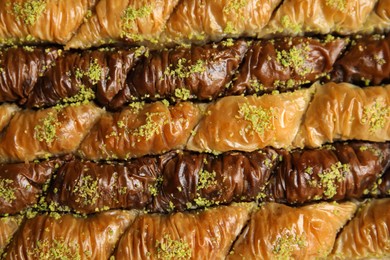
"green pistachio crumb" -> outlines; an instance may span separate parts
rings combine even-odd
[[[8,203],[12,203],[16,198],[16,196],[12,187],[13,180],[7,179],[1,179],[0,177],[0,198],[4,201]]]
[[[76,202],[80,202],[85,205],[91,205],[95,204],[100,196],[99,191],[98,180],[94,180],[90,175],[85,175],[87,176],[82,176],[78,182],[76,184],[73,189],[73,193],[75,193],[78,197],[78,199],[76,199]]]
[[[294,251],[294,250],[298,250],[303,248],[307,246],[307,242],[305,236],[303,235],[299,235],[293,234],[295,233],[291,231],[286,234],[282,236],[277,238],[273,247],[273,254],[276,255],[277,259],[289,259]]]
[[[326,5],[329,6],[334,9],[338,10],[342,12],[345,12],[346,10],[347,4],[347,0],[326,0]]]
[[[288,50],[276,51],[277,56],[276,58],[277,62],[281,64],[282,66],[287,68],[289,67],[295,70],[299,75],[304,76],[312,71],[311,70],[311,69],[305,65],[305,61],[308,57],[308,51],[310,50],[308,46],[304,47],[298,47],[294,46]]]
[[[238,118],[242,118],[250,123],[250,124],[245,131],[248,132],[248,130],[252,130],[261,135],[265,135],[264,134],[265,131],[274,129],[273,122],[273,109],[264,109],[261,107],[252,106],[247,103],[244,103],[239,106],[239,111],[240,117]]]
[[[151,139],[156,135],[160,134],[163,126],[168,123],[166,114],[162,112],[157,112],[149,113],[150,112],[146,113],[146,123],[133,130],[132,134],[135,136],[140,137],[144,137],[146,141],[150,140]]]
[[[186,100],[190,98],[191,94],[190,90],[183,88],[176,88],[175,91],[175,97],[176,97],[181,100]]]
[[[284,28],[293,31],[295,33],[300,33],[302,30],[301,26],[299,24],[295,23],[293,23],[289,17],[289,16],[286,15],[282,17],[280,22],[283,27]]]
[[[195,73],[202,73],[206,71],[205,62],[202,60],[197,60],[194,65],[188,65],[189,61],[184,58],[180,58],[175,66],[172,64],[167,67],[164,72],[164,75],[169,76],[175,76],[182,79],[184,78],[188,78],[189,77]]]
[[[141,102],[133,102],[129,104],[129,107],[133,110],[130,110],[134,113],[138,113],[141,109],[142,110],[145,104],[145,102],[143,101]]]
[[[374,55],[373,57],[375,61],[376,61],[378,65],[382,66],[382,65],[386,64],[386,60],[382,57],[384,56]]]
[[[248,1],[246,0],[230,0],[226,5],[223,9],[223,13],[228,14],[233,13],[237,14],[236,13],[240,12],[240,9],[244,8],[247,5]]]
[[[22,4],[17,2],[13,3],[12,10],[13,13],[17,20],[21,20],[27,25],[31,26],[35,25],[35,24],[45,10],[47,2],[46,0],[27,0]]]
[[[130,6],[125,9],[123,14],[121,17],[122,26],[121,37],[127,37],[133,39],[135,35],[130,33],[129,32],[133,30],[136,25],[135,24],[135,20],[137,19],[144,18],[148,16],[152,13],[153,9],[151,5],[146,5],[136,9]]]
[[[103,74],[103,70],[101,66],[99,64],[97,59],[94,59],[89,65],[88,71],[84,72],[79,69],[76,70],[76,78],[82,78],[82,76],[87,76],[92,84],[95,85],[101,80]]]
[[[337,193],[338,184],[336,183],[339,183],[345,179],[345,174],[349,172],[350,172],[350,168],[349,164],[342,164],[341,162],[337,162],[337,163],[331,165],[331,167],[318,174],[318,176],[320,179],[320,185],[324,190],[324,194],[328,199],[334,197]]]
[[[37,240],[35,243],[35,248],[27,252],[28,256],[35,259],[46,260],[80,260],[81,258],[79,251],[79,247],[76,243],[72,244],[68,243],[62,239],[60,240],[53,239],[52,241],[44,240]]]
[[[230,47],[234,45],[234,42],[232,38],[230,38],[226,39],[227,40],[221,42],[224,47]]]
[[[202,169],[199,173],[199,178],[197,188],[197,190],[206,189],[212,186],[217,184],[217,180],[215,179],[216,175],[215,171],[210,172]]]
[[[34,128],[34,138],[40,142],[46,142],[47,144],[51,144],[54,140],[56,137],[56,130],[59,125],[60,127],[60,123],[57,121],[57,117],[54,114],[53,112],[49,112],[46,117],[42,118]]]
[[[379,130],[384,129],[385,126],[389,119],[390,113],[390,109],[385,103],[385,101],[380,100],[376,100],[373,104],[369,106],[364,108],[363,113],[362,120],[361,120],[363,124],[369,124],[369,129],[370,133],[374,133]]]
[[[175,259],[190,259],[192,254],[190,246],[186,242],[178,240],[174,240],[167,234],[166,234],[161,241],[157,241],[156,244],[157,258],[160,259],[166,260]]]
[[[226,27],[224,29],[224,33],[227,34],[232,34],[236,33],[236,30],[232,22],[230,21],[229,21],[226,23]]]

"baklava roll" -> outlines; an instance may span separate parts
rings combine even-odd
[[[235,152],[219,155],[187,153],[189,152],[180,153],[167,162],[163,170],[161,183],[157,187],[155,196],[151,205],[147,208],[153,212],[183,211],[187,209],[201,208],[217,204],[229,204],[234,201],[238,202],[245,201],[254,201],[263,197],[265,186],[273,171],[279,161],[278,153],[272,149],[266,148],[266,149],[249,153],[241,153]]]
[[[222,206],[205,210],[193,212],[177,213],[167,215],[157,214],[148,214],[139,216],[122,237],[117,247],[114,255],[115,259],[222,259],[226,257],[233,242],[236,238],[249,219],[254,204],[234,204],[230,206]]]
[[[378,33],[389,32],[390,30],[390,1],[388,0],[378,0],[373,11],[371,12],[366,21],[363,27],[362,31],[369,34],[374,33]]]
[[[157,102],[149,104],[145,104],[141,102],[137,102],[118,112],[104,114],[95,126],[91,130],[81,144],[78,153],[82,158],[90,160],[115,159],[127,159],[146,155],[163,153],[175,149],[183,149],[193,129],[200,119],[201,115],[201,105],[194,104],[189,102],[178,103],[172,107],[162,102]]]
[[[340,143],[329,144],[319,149],[294,150],[289,153],[285,152],[283,159],[270,179],[266,191],[269,200],[274,200],[281,203],[287,203],[291,204],[308,202],[318,200],[334,200],[357,199],[362,198],[377,186],[377,181],[390,164],[390,143],[380,143],[352,142],[348,144]]]
[[[92,8],[95,4],[97,0],[82,0],[78,1],[68,0],[63,1],[53,0],[15,0],[7,1],[0,1],[0,43],[10,44],[15,43],[37,43],[42,42],[55,43],[64,45],[68,42],[79,27],[89,16]]]
[[[70,106],[61,109],[51,108],[37,111],[29,110],[24,110],[17,112],[11,120],[8,126],[0,137],[0,162],[2,163],[31,161],[36,159],[71,153],[75,151],[79,146],[81,142],[98,119],[102,113],[102,109],[97,108],[94,104],[80,104],[82,105]]]
[[[161,40],[167,44],[174,43],[192,42],[201,43],[212,41],[218,41],[224,38],[230,37],[249,36],[253,37],[260,33],[264,27],[269,21],[276,7],[280,4],[281,0],[240,0],[236,1],[226,0],[206,0],[202,1],[194,0],[184,0],[179,3],[167,22]]]
[[[293,36],[307,34],[326,34],[335,33],[345,35],[356,33],[362,30],[363,26],[376,4],[377,0],[350,0],[346,1],[332,0],[284,0],[278,8],[265,28],[259,33],[258,37],[274,37],[280,35]]]
[[[4,164],[0,164],[0,215],[7,214],[16,214],[26,209],[31,206],[36,205],[43,191],[43,186],[48,184],[51,177],[62,164],[61,160],[56,159],[48,161],[27,163]]]
[[[143,99],[152,100],[164,99],[165,98],[172,100],[185,100],[189,99],[204,100],[208,100],[215,99],[224,93],[227,84],[229,84],[234,74],[238,68],[247,50],[247,41],[241,40],[234,41],[230,39],[219,43],[209,44],[201,46],[191,45],[190,47],[186,46],[182,46],[166,50],[149,52],[151,53],[142,59],[128,75],[125,89],[117,96],[113,102],[112,107],[120,107],[126,102]]]
[[[202,151],[224,152],[232,150],[248,151],[252,151],[269,146],[276,148],[290,148],[301,124],[302,119],[309,104],[312,95],[313,89],[303,89],[291,93],[273,94],[268,94],[260,97],[254,96],[242,97],[244,96],[235,96],[225,97],[208,106],[204,116],[196,128],[187,145],[187,149],[197,151]]]
[[[0,51],[0,102],[16,102],[20,104],[24,104],[29,96],[33,91],[40,78],[50,67],[54,65],[56,60],[61,55],[61,49],[49,48],[46,49],[35,47],[27,47],[11,48],[4,49]]]
[[[82,53],[72,52],[68,52],[57,59],[55,65],[50,68],[39,81],[27,101],[27,107],[35,107],[52,106],[60,102],[83,102],[89,99],[95,99],[100,105],[105,106],[124,88],[127,75],[139,58],[144,52],[146,48],[128,49],[130,50],[118,49],[99,50],[93,51],[83,51]]]
[[[332,255],[334,259],[362,259],[385,258],[390,256],[389,239],[390,241],[390,199],[377,199],[366,202],[357,213],[355,217],[345,226],[338,236],[333,249]]]
[[[137,216],[139,212],[131,211],[110,211],[86,217],[75,216],[70,214],[60,215],[56,213],[38,215],[31,219],[26,220],[15,235],[5,254],[5,259],[81,259],[99,259],[104,260],[108,259],[113,252],[119,239],[124,232],[131,224]]]
[[[354,139],[359,140],[379,142],[390,141],[390,86],[361,88],[347,83],[335,83],[331,82],[318,87],[313,99],[305,115],[297,136],[294,141],[295,147],[319,147],[325,143],[330,143],[339,140],[350,140]]]
[[[6,247],[12,239],[13,236],[18,229],[21,224],[23,220],[23,216],[10,216],[6,217],[0,217],[0,257],[2,257],[2,255]]]
[[[152,201],[152,194],[154,194],[164,166],[174,154],[170,153],[156,157],[148,156],[121,163],[97,163],[88,161],[74,160],[65,163],[58,171],[48,190],[47,200],[50,205],[56,205],[80,213],[91,213],[111,209],[142,209]]]
[[[339,56],[346,45],[346,39],[328,37],[323,41],[307,37],[285,37],[281,39],[257,41],[253,42],[248,51],[238,73],[237,78],[232,85],[227,91],[227,95],[252,94],[258,94],[269,93],[275,90],[279,90],[295,89],[302,85],[312,83],[331,71],[334,63]]]
[[[1,105],[0,106],[0,132],[8,125],[11,119],[14,115],[19,109],[15,104],[11,104],[5,103]]]
[[[326,203],[321,203],[295,208],[280,204],[274,203],[267,203],[262,206],[252,215],[248,225],[244,229],[234,244],[227,258],[228,259],[317,259],[326,258],[331,252],[339,230],[353,217],[357,207],[353,202],[340,203],[342,204]]]
[[[136,43],[141,45],[148,42],[158,43],[158,39],[166,24],[167,20],[173,11],[179,0],[120,0],[116,1],[104,0],[100,0],[96,5],[91,17],[79,28],[76,34],[66,45],[66,48],[78,48],[85,49],[91,47],[114,42],[120,40],[132,43]]]
[[[347,82],[357,84],[364,86],[371,85],[377,85],[390,82],[390,35],[386,36],[374,35],[352,40],[352,43],[348,50],[343,54],[341,58],[337,60],[330,75],[330,80],[338,82]]]

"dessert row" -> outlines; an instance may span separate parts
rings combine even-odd
[[[123,162],[95,162],[82,160],[69,156],[38,162],[6,164],[0,165],[0,215],[13,214],[30,214],[37,211],[73,212],[85,214],[116,209],[135,209],[162,213],[188,210],[235,202],[267,201],[293,205],[322,201],[337,201],[390,196],[390,143],[373,143],[355,142],[330,144],[317,149],[298,149],[291,151],[268,148],[252,152],[230,152],[219,155],[182,151],[172,152],[157,156],[147,156]]]
[[[313,0],[212,0],[199,1],[195,0],[148,0],[136,1],[120,0],[116,1],[102,0],[65,1],[49,0],[0,1],[0,38],[4,44],[23,43],[55,43],[64,45],[68,48],[87,48],[106,44],[121,43],[142,45],[147,44],[157,47],[191,42],[200,43],[220,40],[224,38],[245,36],[261,38],[271,38],[282,35],[293,36],[307,34],[325,34],[334,33],[344,35],[356,33],[363,33],[386,32],[390,29],[389,0],[351,0],[347,1]]]
[[[343,38],[329,36],[322,38],[300,37],[255,41],[229,39],[225,41],[199,46],[193,45],[153,51],[145,47],[133,48],[107,48],[77,52],[73,51],[64,51],[60,48],[28,47],[30,46],[5,48],[0,50],[0,102],[14,102],[24,107],[39,108],[74,102],[82,102],[86,100],[94,100],[99,105],[115,111],[133,101],[153,101],[166,99],[174,102],[182,100],[211,101],[224,96],[237,95],[262,94],[274,91],[286,91],[309,86],[318,80],[351,83],[363,86],[381,85],[390,82],[390,36],[375,35]]]
[[[319,203],[297,207],[292,207],[275,203],[266,203],[259,206],[249,203],[233,204],[229,206],[220,206],[204,210],[166,214],[147,214],[137,211],[110,211],[84,217],[67,214],[39,214],[26,219],[20,216],[0,218],[0,250],[4,251],[4,259],[217,259],[348,259],[381,258],[389,256],[389,231],[390,219],[388,214],[382,214],[390,211],[390,199],[376,199],[363,202]]]
[[[91,160],[105,160],[126,159],[148,155],[159,154],[178,149],[183,149],[193,151],[218,153],[236,150],[241,151],[252,151],[267,147],[288,149],[310,147],[316,147],[339,140],[356,140],[382,142],[390,141],[390,85],[362,88],[346,83],[330,83],[323,85],[315,84],[310,88],[279,94],[268,94],[261,96],[231,96],[222,98],[209,104],[201,104],[189,102],[180,102],[173,105],[160,101],[148,104],[137,102],[117,112],[108,112],[91,103],[84,104],[74,103],[61,107],[55,107],[36,111],[32,110],[19,110],[15,105],[5,104],[0,106],[2,116],[1,121],[3,129],[0,138],[0,163],[21,162],[73,153],[81,158]]]

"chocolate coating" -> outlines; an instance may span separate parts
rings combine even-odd
[[[226,153],[221,155],[181,153],[170,160],[166,165],[163,171],[163,178],[162,183],[157,194],[149,208],[152,212],[165,212],[173,210],[181,211],[191,208],[196,208],[218,204],[226,204],[236,201],[252,201],[256,199],[263,190],[265,185],[278,161],[278,155],[274,149],[266,149],[250,153]]]
[[[65,98],[69,98],[79,93],[81,87],[92,89],[95,93],[96,101],[102,105],[107,105],[120,90],[124,88],[126,75],[138,59],[134,49],[126,50],[116,50],[90,51],[86,51],[81,53],[73,52],[68,52],[64,55],[60,56],[56,61],[56,65],[51,68],[39,81],[36,87],[28,99],[27,106],[32,107],[53,106]]]
[[[221,42],[217,44],[209,44],[201,46],[192,45],[191,47],[177,47],[172,49],[152,52],[140,62],[128,76],[126,81],[127,85],[125,89],[121,91],[112,103],[112,107],[117,108],[130,101],[142,99],[153,100],[164,99],[189,99],[208,100],[215,99],[224,92],[226,84],[230,82],[234,73],[237,69],[243,58],[247,49],[247,42],[243,40]],[[189,92],[187,97],[183,98],[181,94],[177,92],[184,88]]]
[[[331,147],[327,148],[312,150],[296,150],[289,153],[283,152],[283,160],[276,170],[275,174],[271,178],[267,187],[267,191],[268,199],[286,203],[303,203],[315,200],[339,200],[357,198],[361,198],[373,188],[376,182],[388,165],[390,158],[390,143],[371,143],[355,142],[347,145],[340,143],[334,143]]]
[[[39,197],[42,193],[42,188],[44,184],[48,182],[52,175],[56,171],[56,167],[58,167],[62,164],[61,160],[54,160],[37,163],[35,163],[0,164],[0,215],[7,214],[15,214],[37,203]]]
[[[58,205],[68,207],[74,211],[82,213],[92,213],[99,210],[124,208],[137,209],[142,209],[152,200],[151,187],[155,186],[158,178],[161,174],[161,170],[166,162],[173,154],[167,154],[157,157],[145,157],[132,160],[128,162],[115,164],[98,163],[76,160],[65,163],[58,171],[56,177],[49,189],[47,198],[49,203],[53,202]]]
[[[240,68],[237,78],[233,83],[232,87],[227,90],[227,95],[254,94],[254,93],[261,94],[278,90],[295,89],[301,85],[311,83],[331,71],[334,63],[346,45],[346,40],[338,38],[332,40],[323,42],[317,39],[305,37],[286,37],[279,39],[255,42],[249,48],[246,56]]]
[[[55,60],[58,56],[58,53],[56,49],[47,49],[26,47],[24,48],[9,48],[0,50],[0,102],[17,102],[20,104],[24,104],[36,85],[40,76],[47,71],[48,68],[54,64]]]
[[[349,50],[335,63],[333,71],[331,75],[331,80],[338,82],[349,82],[362,85],[378,85],[384,83],[388,83],[390,80],[390,34],[387,37],[375,35],[373,36],[367,36],[352,42],[353,43]]]

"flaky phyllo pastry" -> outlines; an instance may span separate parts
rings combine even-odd
[[[174,260],[193,259],[388,259],[390,255],[390,0],[81,0],[0,0],[0,259],[25,260],[138,259]]]

